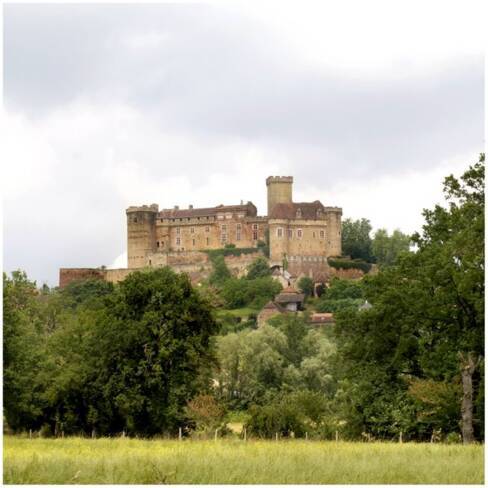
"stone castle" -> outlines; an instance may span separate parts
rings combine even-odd
[[[157,204],[130,207],[126,210],[127,220],[127,247],[128,265],[126,269],[111,270],[101,269],[76,269],[64,268],[60,270],[60,287],[71,281],[88,277],[97,277],[115,282],[122,279],[133,270],[149,267],[169,266],[178,271],[187,272],[194,282],[211,273],[212,266],[207,251],[223,248],[229,244],[247,251],[241,255],[225,256],[226,263],[234,274],[241,275],[250,263],[260,254],[262,246],[268,246],[270,266],[276,270],[286,268],[289,275],[297,277],[307,275],[319,281],[327,280],[333,272],[328,266],[327,257],[341,256],[341,208],[324,206],[320,201],[294,203],[292,196],[293,176],[271,176],[266,179],[267,193],[267,216],[257,216],[257,207],[251,202],[207,208],[193,208],[192,204],[187,209],[174,208],[160,210]]]
[[[266,179],[267,191],[267,216],[258,216],[256,208],[252,202],[242,203],[238,205],[221,205],[209,208],[194,208],[190,205],[187,209],[174,208],[160,210],[156,204],[139,207],[129,207],[126,211],[127,216],[128,268],[135,268],[168,265],[168,254],[174,252],[202,251],[222,248],[230,244],[238,248],[258,247],[259,242],[269,244],[271,266],[280,266],[286,258],[290,269],[306,268],[308,263],[323,263],[330,256],[339,256],[341,252],[341,221],[342,209],[337,207],[326,207],[319,201],[298,203],[293,201],[292,194],[293,176],[271,176]]]

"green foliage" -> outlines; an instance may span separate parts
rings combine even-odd
[[[201,394],[189,401],[185,409],[187,415],[194,423],[197,431],[208,433],[218,428],[222,427],[225,414],[225,410],[223,408],[216,400],[213,396]]]
[[[329,257],[327,260],[329,265],[334,268],[339,269],[358,269],[362,271],[366,274],[371,270],[371,264],[361,259],[352,259],[354,260],[341,258],[336,257],[336,258]]]
[[[361,281],[343,280],[345,279],[334,278],[316,303],[315,307],[317,311],[322,313],[325,312],[334,313],[342,310],[351,309],[357,309],[363,302],[363,286]]]
[[[4,399],[6,419],[13,430],[44,427],[53,433],[62,431],[66,433],[89,432],[93,429],[102,434],[118,433],[122,431],[149,435],[173,430],[185,422],[183,406],[198,392],[210,388],[210,368],[214,363],[212,336],[218,332],[209,304],[192,288],[187,275],[174,273],[168,267],[158,270],[131,273],[125,280],[113,287],[94,282],[74,284],[66,290],[39,294],[23,273],[14,273],[12,279],[4,277],[5,336],[4,351],[5,392]],[[52,303],[56,310],[56,327],[51,326]]]
[[[248,266],[246,278],[249,280],[253,280],[257,278],[261,278],[266,277],[271,275],[271,271],[267,259],[263,257],[258,257]]]
[[[385,267],[377,276],[364,278],[365,296],[374,307],[366,311],[344,311],[336,316],[336,337],[343,378],[347,386],[343,402],[351,404],[349,424],[385,437],[401,430],[408,436],[427,439],[441,425],[450,432],[457,431],[461,417],[460,399],[455,390],[445,387],[459,382],[460,371],[469,357],[484,358],[484,156],[458,180],[452,177],[446,178],[444,188],[449,207],[436,206],[433,210],[424,210],[426,222],[421,233],[412,237],[418,248],[417,253],[403,253],[394,266]],[[475,436],[483,438],[478,426],[484,424],[483,411],[475,405],[474,417]],[[479,398],[484,381],[474,382],[474,398]],[[456,404],[458,408],[457,415],[453,413]]]
[[[377,263],[381,266],[389,266],[395,263],[400,253],[409,252],[411,238],[396,228],[390,237],[386,229],[378,229],[375,233],[372,242],[372,252]]]
[[[313,295],[314,291],[314,284],[313,280],[309,277],[303,276],[298,282],[298,286],[299,290],[307,296],[309,297]]]
[[[364,218],[359,220],[346,219],[342,221],[342,251],[344,255],[349,256],[353,259],[359,259],[368,262],[372,262],[373,257],[372,250],[372,241],[370,235],[372,228],[369,220]]]
[[[207,253],[212,261],[215,258],[221,256],[225,257],[226,256],[239,256],[243,254],[251,254],[256,253],[257,250],[263,248],[257,248],[253,247],[247,248],[237,248],[232,244],[228,244],[223,248],[210,250],[206,250],[202,251]]]
[[[216,255],[212,257],[213,271],[209,278],[209,284],[216,286],[222,286],[225,282],[231,278],[231,274],[227,266],[223,255]]]
[[[44,358],[45,343],[42,332],[43,323],[43,311],[35,282],[29,281],[25,273],[21,271],[14,271],[10,279],[4,272],[3,277],[3,396],[4,415],[9,427],[15,431],[25,428],[39,428],[42,423],[42,414],[43,402],[41,397],[42,387],[37,380]]]
[[[227,280],[222,287],[221,292],[221,296],[224,301],[226,308],[233,309],[248,306],[257,310],[263,307],[267,302],[271,300],[281,291],[282,287],[280,283],[269,276],[251,280],[246,278],[232,278]]]

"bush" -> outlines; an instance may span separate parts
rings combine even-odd
[[[352,260],[340,258],[328,258],[328,264],[332,267],[338,269],[358,269],[364,272],[364,273],[368,273],[371,269],[372,265],[369,263],[360,259],[356,259]]]
[[[240,308],[247,306],[256,309],[262,308],[267,302],[271,300],[281,291],[282,287],[280,283],[268,276],[251,280],[244,278],[233,278],[228,280],[222,287],[221,295],[227,308],[231,309]]]
[[[223,407],[217,402],[213,396],[209,395],[199,395],[190,401],[189,401],[185,409],[186,414],[194,423],[197,431],[202,432],[207,432],[215,429],[221,427],[225,414]]]
[[[226,265],[224,257],[221,255],[213,257],[212,261],[213,267],[213,271],[209,278],[210,285],[222,286],[227,280],[231,278],[231,274],[229,270]]]
[[[300,411],[295,405],[284,400],[279,402],[275,402],[264,406],[253,406],[249,409],[250,417],[245,426],[250,434],[266,438],[273,438],[277,433],[288,438],[293,432],[296,437],[303,437],[305,432],[304,425],[300,417]]]
[[[266,277],[271,275],[271,271],[269,267],[268,261],[263,257],[258,257],[249,265],[246,277],[248,280],[252,280],[258,278]]]
[[[303,277],[298,281],[298,287],[300,291],[309,297],[313,295],[314,289],[314,284],[313,280],[309,277]]]

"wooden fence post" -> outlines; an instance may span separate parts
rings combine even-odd
[[[32,439],[32,429],[29,429],[29,438]]]
[[[339,437],[338,432],[336,429],[336,434],[335,437],[337,443],[339,439]]]
[[[182,439],[182,429],[183,428],[179,427],[179,431],[178,438],[180,442]]]
[[[217,441],[218,437],[218,429],[219,431],[218,427],[215,431],[215,433],[214,440]]]
[[[95,437],[95,429],[92,429],[92,439],[96,438]]]
[[[308,432],[306,432],[305,435],[305,439],[308,440]]]
[[[247,431],[245,427],[243,431],[244,433],[244,441],[248,440],[247,439]]]
[[[278,433],[276,433],[275,436],[275,440],[278,441]]]
[[[61,432],[61,436],[64,440],[64,430],[62,430]]]
[[[403,438],[402,433],[403,435],[402,431],[400,431],[399,438],[399,442],[401,443],[403,442]]]

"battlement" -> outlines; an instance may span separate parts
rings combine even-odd
[[[292,184],[293,182],[293,176],[269,176],[266,180],[266,185],[268,186],[272,183],[285,183]]]
[[[327,206],[329,207],[324,207],[324,212],[337,213],[341,215],[342,215],[342,209],[341,207],[337,207]]]
[[[159,205],[154,203],[150,205],[135,206],[131,206],[126,209],[126,214],[137,212],[149,212],[158,213],[159,211]]]

